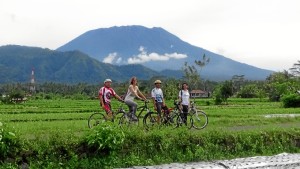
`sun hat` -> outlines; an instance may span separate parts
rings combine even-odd
[[[155,80],[154,84],[161,83],[159,84],[163,83],[159,80]]]
[[[106,79],[105,78],[104,83],[108,82],[112,82],[112,80],[110,79]]]

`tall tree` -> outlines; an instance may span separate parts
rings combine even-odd
[[[187,62],[185,62],[183,68],[184,75],[184,79],[189,83],[191,88],[194,89],[198,87],[196,86],[200,86],[201,82],[201,79],[200,74],[195,66],[193,65],[189,66]],[[200,67],[200,73],[202,69],[202,68],[208,64],[210,60],[210,58],[206,57],[205,53],[202,57],[202,60],[195,60],[195,64]]]
[[[197,60],[199,61],[195,60],[195,64],[199,66],[200,66],[200,70],[201,72],[202,68],[208,64],[210,60],[210,58],[206,57],[205,53],[202,58],[202,60]]]
[[[200,83],[200,76],[195,66],[191,65],[193,66],[188,65],[188,64],[186,61],[183,67],[184,77],[184,78],[187,82],[188,83],[189,83],[190,88],[195,89],[197,85],[197,83]]]
[[[221,102],[225,102],[226,105],[227,103],[227,99],[231,96],[233,95],[232,86],[232,81],[225,81],[224,83],[219,85],[215,90],[214,95],[215,100],[215,104],[218,104],[216,105],[223,103]]]
[[[300,61],[299,59],[297,64],[296,62],[291,69],[290,67],[291,74],[292,74],[297,77],[300,77]]]
[[[233,85],[232,84],[233,88],[233,91],[234,93],[238,92],[243,84],[245,79],[244,80],[244,75],[235,75],[232,77],[232,81]]]

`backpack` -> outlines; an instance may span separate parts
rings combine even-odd
[[[125,98],[129,91],[128,92],[128,88],[126,93],[125,91],[124,94],[119,97],[123,100],[125,100]]]
[[[182,97],[183,93],[181,89],[180,91],[181,95],[180,99],[181,98],[180,102],[182,102]]]

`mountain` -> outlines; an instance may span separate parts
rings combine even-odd
[[[45,82],[76,83],[80,82],[95,83],[101,82],[106,78],[110,78],[116,81],[123,81],[127,80],[134,75],[138,76],[141,79],[148,79],[158,74],[159,73],[141,65],[126,65],[118,66],[100,62],[79,51],[62,52],[53,50],[34,47],[30,47],[13,45],[0,46],[0,83],[21,82],[29,82],[32,68],[35,70],[35,78],[37,82]]]
[[[123,26],[119,27],[102,28],[89,31],[79,36],[57,49],[59,51],[69,51],[78,50],[102,62],[109,63],[116,65],[121,65],[140,64],[156,71],[161,71],[165,73],[169,72],[174,74],[179,73],[184,63],[188,61],[189,65],[193,65],[195,60],[201,60],[204,54],[211,60],[200,72],[201,76],[207,79],[214,80],[224,80],[231,79],[233,75],[245,75],[245,79],[256,80],[263,80],[272,73],[272,71],[255,67],[247,64],[238,62],[221,55],[219,55],[199,47],[190,44],[182,40],[176,36],[163,29],[158,27],[148,28],[141,26]]]

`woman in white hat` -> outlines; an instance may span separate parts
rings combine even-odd
[[[159,114],[160,116],[161,114],[161,110],[163,109],[165,113],[169,114],[169,111],[165,103],[164,94],[163,96],[163,91],[161,89],[161,83],[163,83],[159,80],[157,80],[153,83],[155,84],[155,88],[152,89],[151,93],[152,101],[153,99],[154,108]]]

